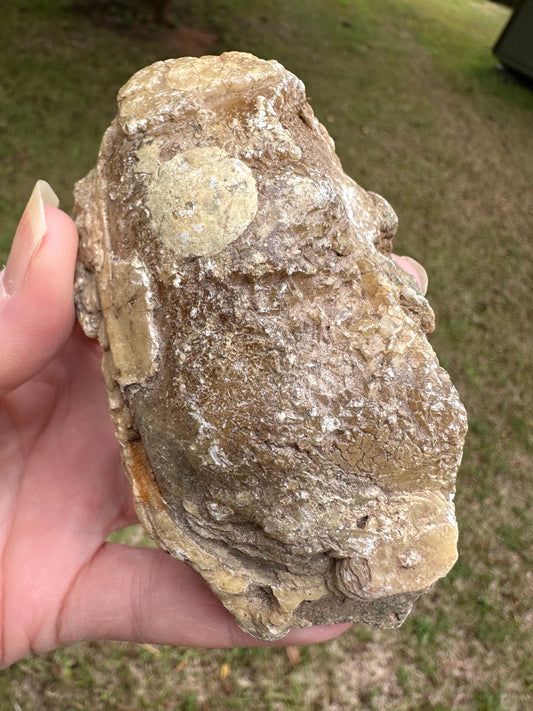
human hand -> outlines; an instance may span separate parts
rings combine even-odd
[[[101,347],[85,337],[75,322],[72,288],[78,236],[72,220],[57,208],[57,199],[47,184],[39,180],[19,224],[7,266],[0,275],[0,664],[6,666],[32,652],[44,652],[75,641],[108,639],[203,647],[253,646],[263,644],[237,628],[229,614],[194,571],[161,551],[106,542],[110,533],[138,521],[109,415],[100,363]],[[275,644],[307,644],[327,640],[343,632],[349,624],[295,630]]]

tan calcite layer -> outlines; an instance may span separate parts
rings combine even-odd
[[[88,335],[101,340],[110,406],[139,515],[154,541],[199,572],[245,630],[262,639],[280,638],[292,627],[356,620],[386,627],[400,625],[415,599],[455,564],[457,535],[452,497],[466,429],[466,413],[446,372],[442,369],[425,335],[434,326],[433,312],[414,281],[389,258],[397,217],[384,199],[361,188],[343,172],[331,139],[310,109],[302,83],[279,64],[239,53],[159,62],[137,73],[118,93],[118,115],[104,136],[96,168],[75,187],[75,216],[81,238],[75,290],[79,320]]]

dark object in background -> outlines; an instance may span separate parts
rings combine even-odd
[[[151,8],[153,20],[156,24],[167,25],[171,24],[170,15],[170,10],[171,0],[147,0],[147,3]]]
[[[508,70],[526,77],[531,80],[533,76],[533,0],[523,0],[517,6],[494,47],[493,52],[504,67]]]
[[[175,23],[173,15],[174,5],[173,0],[70,0],[66,6],[75,12],[79,12],[88,16],[94,24],[120,30],[128,29],[139,23],[151,22],[157,25],[173,27]],[[185,0],[178,9],[184,10]]]
[[[490,0],[498,4],[505,5],[509,7],[514,7],[519,4],[520,0]]]

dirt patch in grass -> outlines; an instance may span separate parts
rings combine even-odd
[[[198,27],[193,24],[198,21],[191,5],[183,3],[177,4],[167,1],[164,16],[158,22],[154,21],[154,6],[163,5],[162,3],[151,3],[147,0],[72,0],[66,6],[69,11],[89,19],[96,27],[114,30],[125,36],[129,36],[134,41],[139,39],[152,43],[156,43],[167,50],[168,56],[199,56],[209,53],[218,41],[218,34],[205,26]]]
[[[198,56],[211,53],[218,40],[217,35],[211,31],[202,30],[180,25],[177,29],[169,30],[167,35],[163,40],[165,44],[171,50],[172,56]]]

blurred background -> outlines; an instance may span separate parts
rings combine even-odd
[[[14,711],[100,709],[193,711],[254,710],[528,711],[533,693],[533,437],[532,433],[533,93],[531,86],[499,68],[491,49],[509,20],[513,5],[479,0],[170,0],[0,0],[0,261],[5,262],[14,229],[37,177],[48,180],[60,196],[64,210],[72,209],[72,185],[94,166],[101,136],[115,114],[115,93],[133,72],[158,59],[241,50],[278,60],[305,82],[311,105],[332,136],[345,169],[361,186],[384,195],[400,216],[395,252],[412,255],[426,266],[429,276],[429,299],[437,315],[437,329],[430,340],[467,406],[470,427],[456,498],[460,535],[460,559],[452,572],[418,603],[401,630],[382,631],[359,625],[334,642],[307,648],[211,651],[116,643],[79,644],[23,661],[0,673],[0,709]],[[136,527],[117,534],[115,539],[146,546],[142,533]]]

